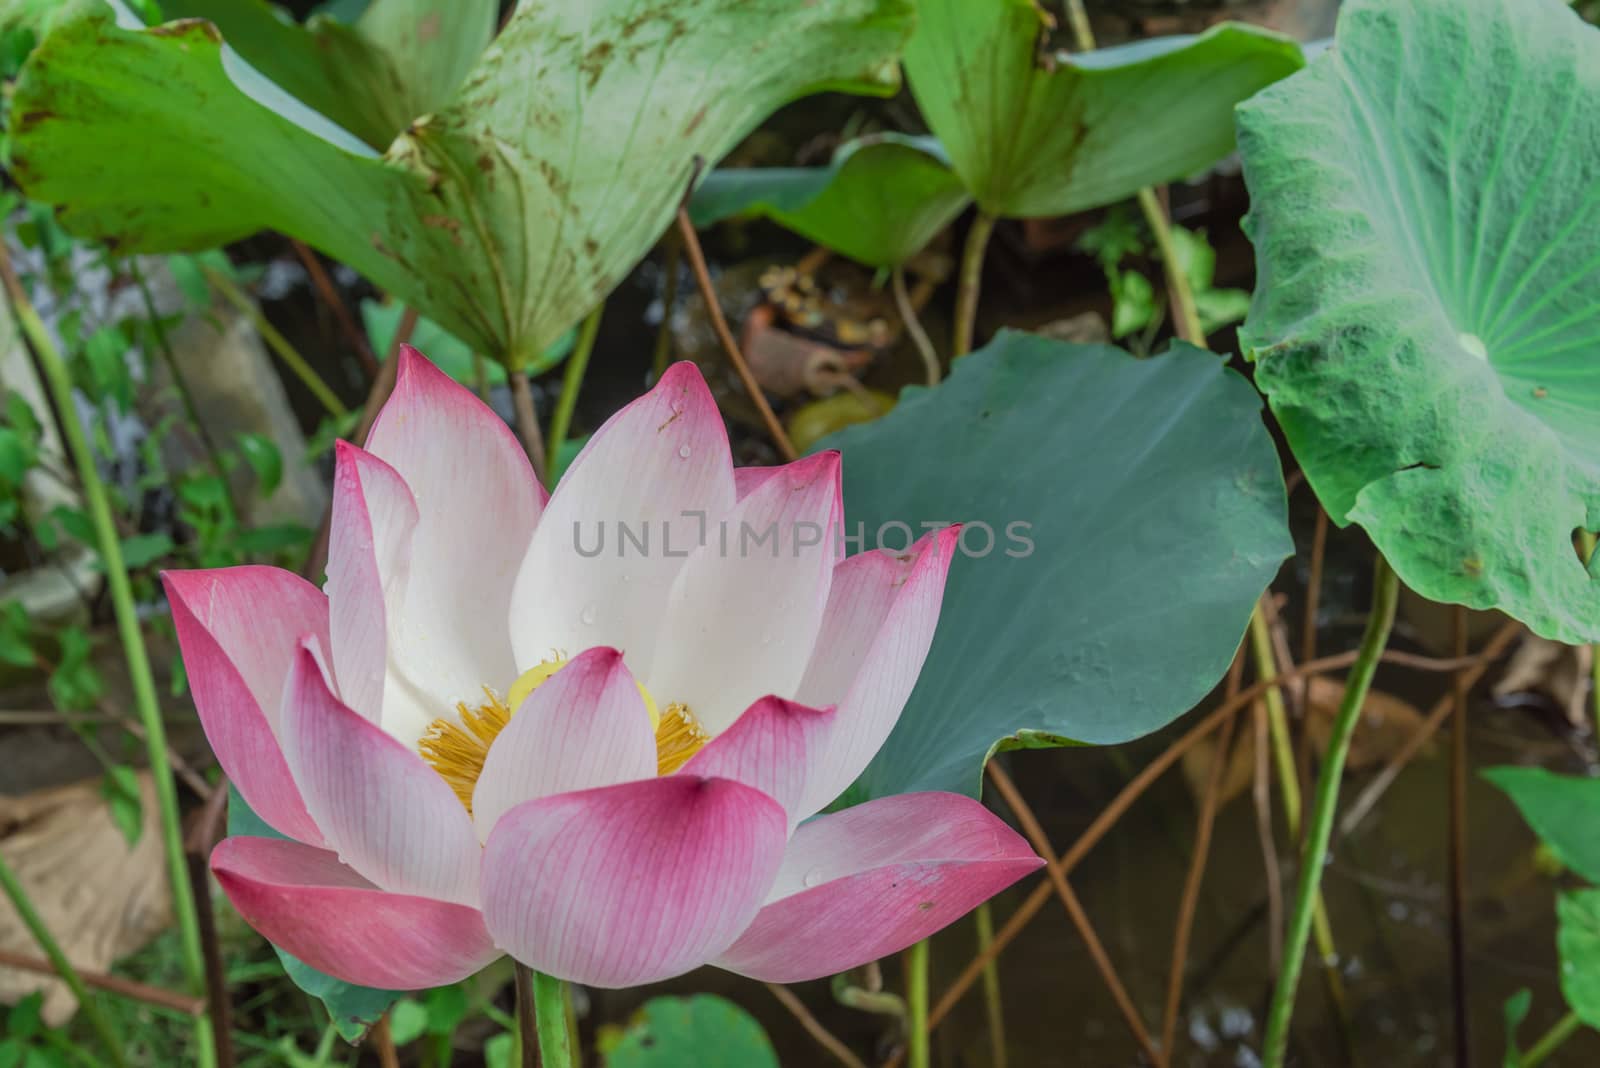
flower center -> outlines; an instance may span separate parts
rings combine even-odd
[[[447,783],[470,814],[473,794],[491,745],[524,700],[567,662],[559,655],[527,671],[513,683],[504,701],[488,686],[484,687],[485,702],[475,705],[457,702],[455,717],[441,717],[431,722],[418,742],[418,753]],[[674,773],[709,741],[709,736],[684,703],[669,703],[664,714],[642,684],[637,684],[654,728],[658,757],[658,776]]]

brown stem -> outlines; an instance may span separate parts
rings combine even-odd
[[[339,295],[329,275],[316,254],[300,241],[292,239],[291,244],[323,302],[333,313],[347,342],[351,346],[370,381],[379,375],[379,367],[365,335],[357,326],[347,306]]]
[[[534,993],[534,979],[531,969],[517,961],[513,961],[515,981],[515,989],[521,1068],[539,1068],[539,1044],[536,1023],[536,1007]]]
[[[786,461],[798,459],[798,453],[783,428],[739,349],[724,316],[708,270],[705,258],[686,207],[680,207],[677,217],[678,228],[704,303],[720,342],[749,396],[757,408],[771,438]]]
[[[1086,913],[1059,866],[1055,852],[1038,820],[1006,772],[997,762],[991,761],[987,766],[988,775],[1015,816],[1034,849],[1046,860],[1050,879],[1072,922],[1082,938],[1094,964],[1140,1048],[1153,1064],[1163,1063],[1155,1044]]]
[[[390,1013],[386,1011],[369,1032],[369,1038],[376,1054],[381,1068],[399,1068],[399,1058],[390,1027]]]
[[[207,997],[212,1025],[212,1040],[217,1068],[232,1068],[236,1062],[232,1040],[231,1003],[227,988],[226,968],[218,936],[209,880],[208,852],[188,851],[186,858],[189,878],[196,905],[196,915],[205,969]]]
[[[1467,729],[1468,691],[1464,674],[1459,672],[1454,678],[1449,800],[1449,846],[1448,850],[1451,983],[1453,1001],[1456,1068],[1471,1068],[1471,1030],[1468,1009],[1468,981],[1465,952],[1467,771],[1468,767]],[[1468,618],[1465,606],[1456,605],[1453,611],[1452,626],[1455,655],[1465,655],[1468,643]]]
[[[866,1068],[865,1064],[836,1036],[831,1032],[816,1018],[796,995],[786,987],[773,983],[765,983],[765,988],[791,1013],[806,1032],[833,1057],[847,1068]]]
[[[1310,562],[1302,627],[1300,659],[1305,662],[1314,659],[1317,646],[1317,623],[1329,521],[1326,511],[1318,503],[1316,520],[1310,557]]]
[[[536,478],[544,484],[547,467],[544,444],[531,392],[531,387],[525,371],[519,369],[508,372],[515,414],[516,430],[532,465]]]
[[[1177,1018],[1180,1006],[1191,934],[1200,890],[1208,860],[1215,815],[1239,712],[1234,711],[1220,729],[1211,769],[1197,818],[1192,858],[1188,871],[1178,913],[1161,1030],[1162,1065],[1172,1068]],[[1239,691],[1245,658],[1241,648],[1230,669],[1225,691],[1227,699],[1235,697]]]
[[[1454,707],[1454,692],[1437,701],[1425,719],[1347,809],[1339,825],[1340,835],[1348,835],[1367,817],[1401,771],[1437,731]],[[1472,664],[1461,673],[1460,684],[1470,688],[1482,677],[1490,663],[1501,655],[1522,631],[1522,625],[1514,621],[1507,621],[1491,638],[1480,652],[1471,658]]]
[[[941,368],[938,355],[928,335],[922,325],[906,289],[903,265],[896,265],[891,272],[891,288],[897,311],[907,332],[924,363],[927,386],[937,385],[941,377]]]
[[[92,972],[79,969],[79,976],[87,986],[147,1004],[196,1017],[204,1015],[207,1010],[207,1000],[168,989],[146,985],[114,975]],[[48,961],[15,951],[0,949],[0,966],[53,976],[58,974]]]
[[[1257,699],[1267,690],[1307,675],[1324,674],[1350,666],[1358,656],[1357,649],[1304,663],[1281,673],[1276,679],[1262,680],[1244,688],[1233,700],[1226,700],[1171,745],[1128,783],[1068,851],[1047,867],[1067,875],[1146,790],[1188,750],[1219,727],[1229,714]],[[1053,886],[1048,882],[1039,884],[999,931],[988,949],[976,955],[931,1008],[927,1025],[934,1028],[943,1020],[982,974],[985,964],[1005,949],[1040,911],[1052,894]],[[1521,624],[1509,623],[1480,653],[1466,659],[1438,659],[1385,652],[1383,659],[1427,671],[1447,671],[1470,667],[1467,674],[1475,680],[1519,630]],[[897,1068],[904,1053],[891,1057],[883,1068]]]

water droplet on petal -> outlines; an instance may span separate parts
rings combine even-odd
[[[690,458],[692,451],[689,445],[685,444],[679,447],[678,452],[678,456],[682,459],[686,459]]]
[[[811,869],[804,874],[803,879],[803,885],[808,888],[817,886],[825,880],[825,873],[820,867]]]
[[[580,621],[587,625],[592,625],[596,622],[598,615],[598,610],[596,605],[591,603],[583,608],[580,614]]]

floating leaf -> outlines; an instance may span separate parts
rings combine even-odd
[[[12,98],[12,173],[32,197],[58,205],[63,224],[79,235],[111,241],[123,253],[213,247],[271,227],[313,244],[420,311],[475,349],[512,367],[526,368],[609,292],[655,241],[677,209],[696,156],[715,161],[778,106],[820,88],[879,92],[893,89],[891,58],[911,28],[911,0],[687,0],[667,6],[645,0],[521,4],[446,107],[413,121],[381,155],[256,72],[228,58],[214,25],[182,21],[147,30],[119,29],[101,0],[71,0],[27,61]]]
[[[1242,340],[1297,459],[1334,522],[1361,524],[1409,587],[1434,600],[1502,609],[1546,637],[1573,643],[1600,638],[1600,590],[1573,551],[1573,530],[1600,527],[1600,380],[1592,371],[1600,336],[1600,265],[1591,238],[1600,220],[1600,119],[1587,88],[1600,79],[1600,35],[1557,0],[1413,0],[1404,4],[1354,0],[1341,10],[1336,44],[1302,73],[1267,91],[1239,110],[1240,147],[1253,204],[1248,230],[1257,248],[1259,280]]]
[[[1263,87],[1301,68],[1303,60],[1297,44],[1269,32],[1237,24],[1223,24],[1198,37],[1167,37],[1076,55],[1039,53],[1043,13],[1033,0],[922,0],[918,25],[903,59],[908,79],[922,112],[982,210],[998,216],[1039,216],[1065,214],[1123,199],[1144,186],[1185,177],[1207,167],[1233,149],[1232,107]]]
[[[1600,824],[1600,779],[1558,775],[1541,768],[1507,767],[1488,768],[1481,774],[1510,797],[1534,832],[1555,854],[1562,864],[1592,882],[1600,883],[1600,836],[1595,833]]]
[[[1254,389],[1213,355],[1182,344],[1154,359],[1138,360],[1111,346],[1072,345],[1007,330],[983,350],[957,361],[952,376],[936,389],[908,388],[892,413],[824,441],[842,450],[848,536],[864,534],[864,547],[900,547],[929,523],[965,522],[932,649],[903,717],[863,780],[867,797],[929,788],[976,792],[984,759],[996,748],[1122,742],[1163,726],[1197,702],[1227,669],[1256,599],[1291,551],[1283,481]]]
[[[499,4],[494,0],[386,0],[370,4],[350,26],[326,15],[313,15],[303,26],[275,5],[259,0],[163,0],[161,7],[167,18],[204,18],[216,24],[230,47],[263,75],[303,103],[381,151],[414,119],[446,104],[493,36]]]
[[[705,226],[732,215],[760,214],[820,245],[873,267],[893,267],[910,259],[963,211],[970,199],[936,138],[883,133],[842,144],[826,168],[743,168],[714,170],[696,191],[689,208],[696,226]]]
[[[1569,1006],[1584,1023],[1591,1027],[1600,1028],[1600,889],[1591,888],[1561,894],[1557,901],[1558,932],[1557,941],[1561,967],[1561,987]]]
[[[606,1068],[673,1068],[691,1063],[699,1068],[778,1068],[779,1062],[763,1029],[748,1013],[730,1001],[714,995],[704,994],[690,997],[659,997],[646,1002],[619,1042],[606,1057]]]
[[[393,1004],[404,995],[400,992],[382,990],[349,984],[322,973],[282,950],[274,947],[290,979],[305,992],[323,1001],[339,1033],[348,1041],[355,1041]],[[284,837],[253,812],[234,786],[230,783],[228,803],[228,832],[230,836],[277,838]]]

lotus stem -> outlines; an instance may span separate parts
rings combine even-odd
[[[1574,1011],[1569,1011],[1526,1052],[1517,1063],[1517,1068],[1535,1068],[1542,1063],[1570,1037],[1580,1029],[1582,1023]]]
[[[163,840],[188,992],[203,997],[207,989],[196,908],[189,881],[176,790],[168,756],[166,735],[131,586],[106,488],[101,480],[90,445],[74,406],[70,375],[45,326],[28,299],[14,271],[4,244],[0,241],[0,276],[12,302],[16,316],[33,348],[48,387],[81,482],[103,562],[134,697],[144,731],[147,754],[157,798]],[[204,1014],[194,1019],[195,1058],[200,1068],[214,1068],[216,1061],[210,1017]]]
[[[562,980],[526,968],[519,964],[517,970],[519,990],[525,981],[531,986],[531,1001],[536,1022],[538,1063],[543,1068],[573,1068],[574,1061],[571,1037],[568,1027],[565,984]],[[523,1064],[530,1066],[536,1063],[530,1059],[533,1048],[527,1037],[528,1026],[525,1022],[522,1026],[524,1037]],[[519,1013],[526,1005],[526,999],[519,996]]]
[[[994,216],[980,209],[974,218],[969,230],[960,265],[952,350],[953,357],[965,356],[971,349],[973,339],[984,257],[996,220]]]
[[[114,1064],[120,1068],[126,1066],[121,1039],[90,993],[83,980],[35,909],[24,888],[9,865],[0,856],[0,885],[16,912],[52,965],[56,974],[64,980],[78,1002],[81,1010]]]
[[[1087,14],[1082,0],[1066,0],[1066,11],[1074,36],[1077,48],[1081,51],[1088,51],[1095,48],[1095,41]]]
[[[908,1013],[907,1058],[909,1068],[929,1068],[930,1061],[929,1008],[929,939],[922,939],[907,949],[903,956]]]
[[[213,269],[206,269],[206,277],[224,298],[250,320],[266,343],[322,405],[327,413],[339,419],[348,414],[348,409],[321,377],[279,331],[267,319],[260,309],[239,286],[224,274]]]
[[[1600,643],[1595,643],[1590,645],[1591,657],[1591,704],[1595,721],[1596,736],[1600,738]],[[1597,543],[1596,535],[1584,529],[1579,535],[1583,547],[1586,566],[1592,569],[1596,562],[1594,555]]]
[[[984,967],[983,980],[987,1024],[989,1032],[991,1051],[991,1063],[994,1068],[1007,1068],[1007,1051],[1002,992],[999,979],[997,954],[989,957]],[[979,952],[987,951],[994,941],[994,929],[992,911],[989,900],[978,906],[974,914]]]
[[[508,370],[508,378],[512,394],[516,430],[531,463],[536,478],[542,483],[546,481],[548,466],[530,383],[526,372],[520,369]]]
[[[1380,555],[1375,565],[1373,606],[1331,730],[1326,756],[1318,778],[1285,947],[1284,966],[1273,991],[1264,1050],[1264,1068],[1283,1068],[1294,998],[1312,925],[1319,885],[1333,824],[1342,777],[1354,730],[1393,625],[1399,585],[1395,572]]]
[[[941,378],[941,369],[938,355],[920,321],[906,288],[903,265],[897,265],[892,269],[890,278],[892,295],[898,312],[907,332],[924,363],[927,386],[937,385]]]
[[[604,309],[603,300],[583,322],[573,350],[566,363],[562,388],[549,428],[546,454],[548,465],[547,477],[553,482],[561,451],[568,433],[577,398],[595,342]]]

